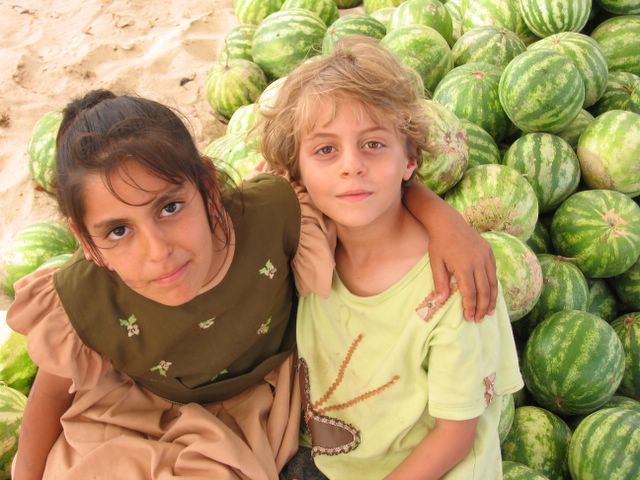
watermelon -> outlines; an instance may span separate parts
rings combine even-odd
[[[270,14],[279,10],[285,0],[233,0],[233,6],[236,17],[241,24],[252,24],[256,25],[260,23]]]
[[[536,223],[532,236],[527,240],[527,244],[536,254],[553,253],[553,245],[552,245],[548,227],[539,219]]]
[[[564,310],[579,310],[586,311],[588,306],[589,290],[587,281],[580,269],[562,257],[549,254],[538,254],[537,256],[542,270],[543,286],[539,299],[531,310],[525,317],[514,323],[514,328],[518,329],[519,338],[527,338],[536,326],[552,313]]]
[[[522,40],[514,33],[504,28],[492,26],[481,26],[466,31],[454,44],[452,50],[455,65],[458,66],[463,64],[477,62],[493,64],[502,69],[514,58],[526,50],[526,46]]]
[[[623,71],[632,73],[636,75],[640,75],[640,48],[637,47],[640,43],[640,15],[624,15],[611,18],[598,25],[591,33],[591,37],[596,40],[604,52],[607,62],[610,71]]]
[[[613,71],[609,73],[606,87],[604,92],[600,99],[591,107],[591,112],[596,116],[611,110],[626,110],[640,114],[640,76],[627,72]]]
[[[10,478],[12,460],[17,450],[19,434],[27,398],[24,394],[6,385],[0,384],[0,423],[2,426],[0,429],[0,437],[2,440],[0,450],[0,478]]]
[[[592,0],[519,0],[521,14],[525,23],[532,32],[540,37],[545,37],[562,32],[579,32],[586,24],[591,10]]]
[[[543,131],[553,133],[563,129],[577,116],[584,102],[585,86],[579,71],[568,56],[552,50],[536,49],[526,51],[515,58],[506,66],[502,74],[499,87],[500,101],[506,113],[515,125],[525,132]]]
[[[423,25],[408,25],[389,31],[381,41],[382,45],[398,57],[399,61],[417,71],[422,79],[426,89],[432,92],[447,72],[453,68],[453,58],[450,47],[442,35],[433,28]]]
[[[318,15],[322,19],[326,26],[329,26],[335,22],[340,16],[336,2],[333,0],[285,0],[281,8],[281,11],[299,8],[308,10]]]
[[[555,133],[556,135],[563,139],[575,150],[578,144],[579,138],[588,125],[594,120],[594,118],[589,111],[582,109],[578,114],[574,120],[561,130]]]
[[[469,156],[467,169],[480,165],[487,164],[496,164],[500,163],[500,152],[496,143],[492,136],[486,130],[472,122],[461,118],[461,122],[467,133],[469,149]]]
[[[450,16],[452,23],[452,33],[451,37],[454,44],[462,35],[462,11],[459,4],[454,2],[448,1],[450,2],[443,3],[448,12]]]
[[[626,194],[632,197],[640,195],[640,133],[640,114],[621,110],[611,110],[597,117],[585,129],[578,142],[577,152],[581,167],[584,182],[590,189],[600,189],[615,190]]]
[[[529,50],[540,49],[547,49],[556,51],[569,57],[579,72],[585,87],[585,95],[582,107],[586,108],[594,104],[603,94],[607,85],[608,73],[607,62],[603,51],[594,39],[581,33],[571,32],[563,32],[554,34],[532,44],[528,48]]]
[[[396,7],[401,4],[405,0],[363,0],[363,4],[364,12],[368,14],[371,14],[381,9],[389,7]]]
[[[265,74],[257,64],[251,61],[242,59],[229,59],[224,63],[216,63],[209,71],[205,87],[208,101],[213,110],[227,119],[231,117],[235,111],[244,105],[255,102],[267,85],[267,80]]]
[[[19,391],[25,395],[28,395],[38,369],[30,357],[27,350],[27,340],[25,336],[12,330],[6,323],[5,317],[7,312],[0,310],[0,382]]]
[[[587,309],[587,311],[597,316],[610,323],[617,317],[618,305],[618,300],[605,280],[601,279],[588,279],[589,289],[589,299]]]
[[[640,401],[621,395],[614,395],[602,408],[612,408],[616,407],[625,408],[630,408],[640,410]]]
[[[622,344],[612,327],[602,319],[585,311],[573,310],[564,310],[553,313],[535,327],[527,341],[523,355],[522,372],[526,386],[538,404],[556,413],[568,415],[590,413],[599,408],[613,396],[622,380],[624,372],[624,352]]]
[[[595,0],[604,10],[617,15],[640,14],[640,3],[636,0]]]
[[[571,475],[574,480],[597,480],[612,479],[628,480],[640,478],[640,410],[625,408],[608,408],[597,411],[585,418],[577,427],[570,441],[568,453],[568,462]]]
[[[623,346],[625,357],[625,366],[623,378],[619,388],[619,392],[624,395],[640,400],[640,312],[632,312],[621,316],[614,320],[611,324],[621,341]]]
[[[571,146],[564,140],[558,136],[547,133],[530,133],[522,136],[512,143],[505,153],[502,160],[503,164],[518,170],[532,186],[537,198],[540,212],[550,212],[554,210],[570,195],[576,191],[580,180],[580,165],[577,157]]]
[[[464,11],[462,21],[463,32],[465,33],[473,28],[483,26],[494,26],[500,28],[504,28],[513,32],[527,45],[537,38],[526,25],[522,17],[517,0],[474,0],[468,2]]]
[[[496,266],[497,276],[500,283],[510,318],[512,322],[520,319],[530,311],[538,300],[542,291],[543,281],[541,266],[535,254],[523,241],[505,232],[485,232],[481,235],[489,242],[496,260]]]
[[[506,460],[502,462],[503,476],[503,480],[548,480],[548,477],[547,477],[535,470],[521,463]]]
[[[72,253],[64,253],[62,254],[56,255],[48,259],[41,264],[38,268],[38,270],[54,267],[60,268],[67,263],[72,257]]]
[[[490,230],[507,232],[525,241],[532,235],[538,216],[538,204],[534,190],[524,177],[516,169],[503,165],[486,164],[478,166],[467,170],[459,183],[445,194],[445,200],[463,215],[469,224],[477,230],[482,232]]]
[[[396,7],[391,6],[387,7],[384,7],[377,10],[368,15],[378,21],[384,25],[387,32],[390,28],[391,24],[391,19]]]
[[[575,193],[562,203],[554,214],[550,230],[552,242],[557,253],[566,257],[570,257],[588,278],[605,278],[618,275],[629,269],[637,260],[640,255],[640,207],[624,194],[609,190],[586,190]]]
[[[627,306],[635,310],[640,311],[640,258],[627,270],[621,274],[611,278],[609,281],[619,299]]]
[[[225,35],[219,54],[218,59],[219,63],[225,64],[229,59],[240,59],[253,61],[252,52],[252,42],[257,26],[252,24],[241,24],[234,27]]]
[[[264,71],[268,76],[276,78],[285,76],[306,59],[314,56],[320,53],[322,49],[322,42],[327,29],[325,23],[317,14],[305,9],[289,9],[272,13],[259,24],[254,36],[252,48],[252,53],[254,60]]]
[[[425,25],[434,29],[439,32],[449,45],[453,45],[452,31],[453,29],[451,16],[449,12],[439,0],[407,0],[395,9],[391,18],[390,30],[393,30],[404,26],[417,24],[420,25]]]
[[[423,182],[436,193],[441,194],[447,191],[461,179],[467,167],[469,152],[467,133],[460,120],[452,113],[443,106],[432,100],[423,100],[425,115],[429,120],[430,126],[426,143],[426,150],[421,153],[423,161],[418,173]]]
[[[501,410],[499,422],[498,427],[499,438],[501,444],[503,442],[512,426],[515,412],[515,404],[514,399],[512,394],[508,394],[506,395],[502,395],[498,397],[501,401]]]
[[[227,173],[236,184],[240,183],[263,159],[258,149],[259,141],[255,136],[247,136],[247,132],[240,131],[224,135],[211,142],[203,151],[204,155],[212,159],[217,169],[221,169]]]
[[[17,232],[5,250],[3,261],[3,267],[5,276],[4,283],[5,292],[10,296],[14,295],[14,283],[21,278],[37,269],[43,262],[59,254],[74,252],[78,245],[73,235],[67,226],[53,221],[31,223]]]
[[[62,112],[56,110],[45,113],[36,123],[32,131],[30,140],[27,147],[28,161],[28,168],[33,181],[43,189],[48,192],[53,193],[55,189],[53,183],[55,176],[56,137],[62,120]]]
[[[567,424],[559,417],[546,409],[535,406],[523,406],[515,409],[514,421],[510,431],[501,447],[503,460],[521,463],[539,472],[552,480],[564,480],[568,475],[567,454],[571,433]]]
[[[279,90],[286,81],[287,77],[286,76],[278,79],[270,83],[264,90],[258,98],[257,102],[260,112],[263,112],[274,106],[275,102],[276,102]]]
[[[386,28],[381,22],[370,16],[358,13],[353,13],[339,18],[328,28],[323,39],[322,47],[322,51],[325,55],[331,52],[336,41],[348,35],[363,35],[378,39],[382,39],[386,33]]]
[[[488,132],[496,141],[500,141],[505,135],[509,127],[510,121],[500,104],[498,86],[500,81],[501,71],[499,67],[486,63],[468,63],[451,69],[441,80],[433,93],[433,99],[455,113],[458,118],[468,120],[478,125]]]
[[[257,103],[249,103],[251,104],[244,105],[238,108],[233,114],[229,120],[225,133],[228,134],[238,132],[248,132],[254,127],[258,119],[259,113],[259,107]]]

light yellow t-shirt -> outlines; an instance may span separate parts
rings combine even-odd
[[[446,479],[489,480],[502,477],[499,441],[497,430],[502,396],[516,391],[523,387],[515,345],[506,306],[500,292],[495,313],[477,323],[464,320],[460,293],[456,292],[443,304],[437,303],[429,260],[426,255],[398,282],[383,293],[369,297],[360,297],[350,293],[335,273],[331,294],[327,299],[313,294],[299,300],[297,338],[306,400],[305,413],[313,438],[314,461],[320,470],[332,480],[363,478],[368,480],[381,479],[395,468],[433,428],[435,419],[464,420],[480,416],[474,447],[467,457],[448,473]]]

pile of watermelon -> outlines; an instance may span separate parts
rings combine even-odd
[[[505,479],[637,479],[640,473],[640,0],[233,0],[238,25],[230,29],[204,84],[207,101],[218,118],[228,125],[226,134],[212,141],[204,152],[239,181],[261,160],[259,140],[251,128],[276,97],[288,74],[303,62],[331,51],[336,40],[347,35],[365,35],[376,39],[424,81],[425,108],[432,125],[422,173],[426,184],[454,207],[487,239],[496,255],[498,274],[519,348],[525,388],[505,403],[500,428]],[[35,180],[46,192],[53,189],[46,153],[57,128],[55,111],[36,128],[29,149]],[[73,250],[65,238],[48,239],[51,250],[41,255],[39,245],[18,247],[29,265],[24,268],[11,264],[4,289],[11,294],[12,283],[50,258]]]

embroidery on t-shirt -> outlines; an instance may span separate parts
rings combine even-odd
[[[399,380],[399,376],[395,375],[386,383],[376,388],[364,392],[345,402],[323,406],[331,397],[343,381],[348,366],[355,351],[363,337],[360,333],[354,340],[340,366],[335,380],[320,399],[312,403],[310,397],[310,381],[307,364],[302,357],[299,361],[299,369],[303,391],[303,406],[305,422],[312,436],[312,455],[322,454],[331,455],[346,453],[356,448],[360,442],[359,430],[353,426],[337,418],[324,415],[330,411],[345,410],[356,404],[379,394],[390,387]]]
[[[258,328],[257,333],[259,335],[263,335],[267,334],[270,328],[271,321],[271,317],[269,317],[266,321],[262,323],[260,327]]]
[[[227,369],[223,369],[217,374],[212,377],[210,381],[214,381],[216,379],[220,376],[224,375],[228,373],[228,371]]]
[[[202,329],[206,329],[214,325],[216,317],[215,316],[211,318],[201,322],[197,325]]]
[[[270,279],[273,279],[277,270],[275,266],[272,263],[270,259],[268,259],[264,267],[259,270],[259,274],[260,274],[264,275]]]
[[[120,326],[126,327],[127,331],[127,336],[130,337],[135,336],[140,334],[140,329],[137,323],[137,318],[132,313],[127,320],[119,319]]]
[[[416,308],[416,314],[426,322],[432,319],[441,306],[445,304],[446,300],[443,302],[439,302],[437,294],[435,290],[429,294],[420,302]],[[450,296],[457,291],[457,285],[454,280],[450,285]]]
[[[161,375],[166,377],[167,372],[170,367],[171,367],[172,363],[168,361],[162,360],[155,366],[151,368],[150,369],[151,372],[156,371]]]
[[[495,394],[494,388],[496,376],[496,372],[494,372],[483,379],[485,389],[484,398],[485,396],[486,405],[489,406]]]

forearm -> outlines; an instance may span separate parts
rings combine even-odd
[[[71,381],[39,371],[29,395],[21,427],[14,475],[13,480],[41,480],[47,457],[52,447],[62,430],[60,418],[69,407],[74,396],[67,392]]]
[[[458,421],[447,421],[437,420],[435,427],[404,461],[388,476],[385,480],[400,480],[409,478],[419,480],[435,480],[441,478],[457,464],[470,452],[474,442],[477,422],[477,418],[472,420]]]
[[[436,231],[443,221],[448,222],[454,221],[463,227],[469,227],[461,214],[431,190],[415,180],[412,180],[404,191],[403,198],[403,203],[411,213],[426,228],[429,233]]]

